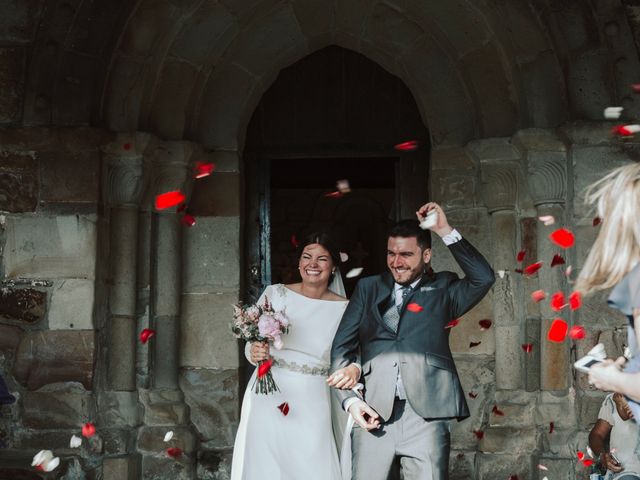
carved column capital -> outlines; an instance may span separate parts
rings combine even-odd
[[[564,159],[541,159],[534,162],[529,161],[528,170],[528,187],[535,206],[546,204],[564,204],[566,200],[566,186],[567,178],[565,157],[561,154]]]
[[[508,164],[483,164],[481,178],[481,193],[489,213],[504,210],[515,210],[517,199],[518,188],[516,166]]]
[[[102,148],[103,158],[107,165],[107,171],[104,188],[105,204],[116,206],[128,206],[137,207],[142,199],[148,179],[147,170],[145,166],[145,155],[154,143],[154,138],[149,134],[138,132],[117,134],[115,140]]]

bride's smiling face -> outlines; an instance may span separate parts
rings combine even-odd
[[[330,276],[334,267],[331,255],[322,245],[315,243],[306,246],[303,251],[299,261],[299,270],[302,278],[302,282],[308,284],[317,285],[328,284]]]

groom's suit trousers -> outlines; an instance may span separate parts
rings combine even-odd
[[[352,431],[352,480],[388,480],[396,457],[400,457],[403,475],[406,480],[448,480],[448,463],[450,448],[450,421],[446,419],[425,420],[412,409],[408,401],[395,399],[391,418],[382,425],[380,429],[367,432],[356,425]]]

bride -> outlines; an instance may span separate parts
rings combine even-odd
[[[327,378],[329,371],[330,351],[334,335],[348,302],[344,295],[344,290],[337,266],[341,258],[330,237],[323,233],[316,233],[307,237],[300,245],[299,271],[302,279],[301,283],[286,285],[280,284],[267,286],[257,303],[262,304],[266,297],[276,311],[284,310],[290,322],[289,333],[283,337],[284,348],[271,351],[266,343],[255,343],[245,349],[245,355],[253,364],[271,357],[273,361],[272,373],[280,391],[273,394],[256,394],[250,387],[245,390],[240,421],[235,441],[232,465],[231,480],[296,480],[304,478],[310,480],[338,480],[342,478],[332,423],[332,408]],[[341,388],[349,389],[355,386],[361,371],[352,365],[333,373],[342,380],[330,382]],[[346,415],[338,406],[333,408],[334,424],[346,422]],[[336,438],[340,438],[342,428],[334,426]],[[256,376],[255,371],[248,384],[252,386]]]

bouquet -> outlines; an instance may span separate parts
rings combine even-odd
[[[281,335],[288,333],[289,321],[284,311],[275,311],[266,296],[263,305],[252,305],[248,306],[234,305],[232,331],[235,336],[248,342],[269,342],[279,351],[283,345]],[[256,393],[269,394],[279,390],[273,378],[271,371],[273,360],[269,359],[259,362],[256,380],[252,388]]]

